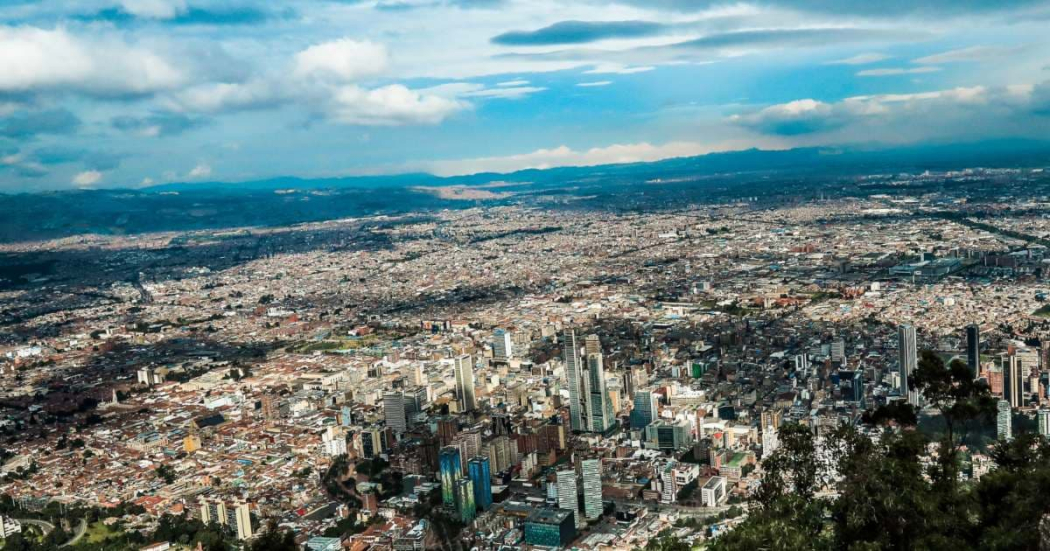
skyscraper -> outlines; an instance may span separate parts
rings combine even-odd
[[[488,457],[480,456],[471,459],[468,463],[468,475],[473,484],[474,496],[474,502],[477,509],[487,510],[492,506],[491,473],[490,462]]]
[[[997,435],[999,440],[1012,440],[1012,413],[1010,403],[1005,400],[999,400],[997,410]]]
[[[643,429],[651,423],[657,417],[658,407],[657,395],[653,392],[649,390],[639,390],[634,393],[633,408],[630,414],[630,418],[631,428],[637,430]]]
[[[470,523],[476,516],[475,492],[473,482],[468,478],[463,478],[456,481],[455,486],[455,505],[458,512],[460,521],[464,523]]]
[[[920,405],[920,398],[918,392],[910,387],[910,378],[917,366],[917,340],[915,327],[909,324],[899,325],[898,332],[899,352],[900,390],[901,396],[906,396],[909,404]]]
[[[595,333],[585,336],[584,343],[585,354],[589,355],[592,354],[602,354],[602,349],[600,339]]]
[[[512,335],[509,331],[505,331],[501,329],[497,329],[493,334],[492,346],[494,359],[499,360],[506,360],[513,357]]]
[[[1050,438],[1050,409],[1042,408],[1037,411],[1038,431],[1040,436],[1044,438]]]
[[[975,378],[978,376],[980,368],[980,327],[976,324],[971,324],[966,327],[966,351],[967,365],[971,370]]]
[[[383,396],[384,417],[386,426],[390,427],[395,433],[400,434],[404,433],[407,429],[407,422],[405,402],[405,395],[400,391],[385,392]]]
[[[587,357],[587,375],[589,379],[587,403],[588,407],[588,430],[599,433],[604,433],[613,426],[614,416],[607,388],[602,355],[598,353],[589,353]]]
[[[441,480],[443,501],[445,505],[454,505],[456,502],[456,491],[455,484],[462,478],[462,469],[459,448],[452,446],[447,446],[442,448],[439,454],[439,465]]]
[[[473,358],[469,355],[460,355],[454,359],[454,365],[456,384],[456,395],[462,407],[463,411],[472,411],[476,409],[475,386],[473,366]]]
[[[581,462],[583,493],[583,501],[584,517],[589,520],[598,519],[601,515],[603,510],[601,473],[602,461],[598,458],[586,459]]]
[[[568,328],[563,331],[563,355],[569,394],[570,425],[572,430],[581,431],[585,429],[585,415],[581,393],[581,374],[582,368],[574,329]]]
[[[576,472],[573,468],[556,472],[558,503],[558,507],[572,512],[574,516],[577,528],[582,525],[578,502]]]
[[[1011,354],[1003,367],[1004,382],[1003,397],[1009,404],[1013,408],[1024,407],[1023,386],[1023,365],[1019,355]]]

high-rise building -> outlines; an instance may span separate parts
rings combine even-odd
[[[898,332],[899,356],[900,390],[901,395],[907,397],[908,403],[916,406],[921,405],[919,393],[910,386],[912,375],[917,366],[917,339],[915,327],[909,324],[899,325]]]
[[[254,534],[251,520],[250,505],[244,501],[235,505],[235,521],[236,535],[239,540],[247,540],[252,538]]]
[[[473,484],[474,496],[474,502],[477,509],[488,510],[492,505],[491,476],[490,462],[488,457],[479,456],[471,459],[468,463],[468,475]]]
[[[493,334],[492,346],[494,359],[499,360],[507,360],[513,357],[513,352],[512,335],[509,331],[505,331],[501,329],[497,329]]]
[[[460,521],[466,524],[472,521],[476,516],[475,492],[472,480],[468,478],[461,478],[455,484],[455,505],[458,512]]]
[[[588,409],[588,430],[599,433],[606,433],[613,425],[614,417],[607,389],[602,355],[598,353],[589,353],[587,357],[587,375],[589,379],[587,403]]]
[[[463,411],[472,411],[476,409],[477,405],[475,395],[475,387],[473,361],[471,355],[461,355],[455,358],[454,365],[456,384],[456,396],[459,401]]]
[[[633,406],[630,417],[631,428],[637,430],[643,429],[654,421],[658,414],[658,395],[650,390],[639,390],[634,393]]]
[[[442,493],[443,501],[445,505],[454,505],[456,502],[456,490],[455,485],[462,477],[462,468],[459,448],[452,446],[448,446],[441,449],[439,456],[439,468],[441,477]]]
[[[570,426],[572,431],[581,431],[585,429],[585,413],[581,391],[582,382],[581,377],[582,368],[576,336],[574,329],[568,328],[563,333],[563,356],[569,393]]]
[[[1050,438],[1050,409],[1042,408],[1037,411],[1038,431],[1039,435],[1045,438]]]
[[[1004,367],[1004,381],[1003,397],[1009,404],[1013,408],[1019,408],[1024,406],[1023,383],[1023,364],[1019,356],[1015,354],[1008,355]]]
[[[831,345],[831,359],[833,362],[840,363],[845,360],[845,343],[842,339],[838,339],[840,340],[833,341]]]
[[[999,440],[1004,440],[1008,441],[1012,439],[1012,410],[1009,402],[1005,400],[999,400],[997,410],[997,435]]]
[[[556,473],[558,501],[558,508],[572,511],[576,521],[576,526],[582,526],[582,518],[579,512],[577,483],[576,472],[574,469],[560,470]]]
[[[400,391],[390,391],[383,394],[383,401],[385,425],[398,434],[402,434],[407,431],[406,403],[404,394]]]
[[[532,511],[524,524],[524,537],[527,545],[551,548],[567,548],[576,537],[575,516],[571,510],[540,508]]]
[[[599,518],[603,512],[602,495],[602,482],[601,478],[602,462],[598,457],[591,459],[586,459],[581,461],[583,496],[583,505],[584,517],[589,520],[593,520]]]
[[[980,327],[975,323],[966,326],[966,354],[967,364],[976,379],[980,369]]]
[[[584,342],[584,350],[586,355],[595,354],[602,354],[602,348],[600,338],[595,334],[590,334],[585,337]]]

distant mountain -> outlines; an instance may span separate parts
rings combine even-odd
[[[380,214],[392,215],[485,205],[518,204],[540,208],[603,209],[614,211],[641,211],[754,197],[799,199],[827,193],[864,194],[901,192],[893,188],[844,186],[853,176],[981,167],[1019,167],[1050,166],[1050,142],[1010,140],[975,144],[900,147],[856,146],[845,148],[808,148],[777,151],[749,150],[643,163],[523,170],[507,174],[487,173],[444,178],[426,174],[310,179],[283,177],[236,183],[175,183],[134,190],[122,189],[78,190],[0,196],[0,242],[27,241],[90,233],[131,234],[155,231],[189,231],[236,227],[275,226]]]
[[[147,187],[146,191],[238,190],[329,189],[349,187],[368,188],[426,186],[479,185],[498,181],[523,184],[563,183],[585,177],[672,173],[688,172],[693,175],[711,175],[770,171],[835,172],[896,172],[974,167],[1044,166],[1050,163],[1050,142],[1033,140],[999,140],[973,143],[888,147],[880,144],[771,150],[752,149],[662,160],[653,162],[522,170],[509,173],[488,172],[462,176],[442,177],[421,173],[374,176],[356,176],[308,179],[293,177],[279,177],[235,183],[225,182],[170,183]]]

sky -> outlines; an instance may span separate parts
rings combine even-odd
[[[316,177],[417,172],[451,175],[545,167],[645,161],[741,149],[972,142],[989,139],[1050,138],[1050,3],[1045,0],[773,0],[754,2],[703,0],[618,0],[613,2],[544,0],[5,0],[0,3],[0,193],[85,188],[137,188],[169,182],[234,182],[283,176]]]

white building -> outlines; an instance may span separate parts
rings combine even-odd
[[[701,501],[705,507],[716,507],[724,503],[727,497],[726,488],[727,481],[726,477],[716,476],[711,478],[701,487]]]
[[[601,516],[603,508],[602,499],[602,483],[601,479],[602,463],[601,459],[584,459],[581,464],[583,483],[583,498],[584,516],[589,520],[597,519]]]

